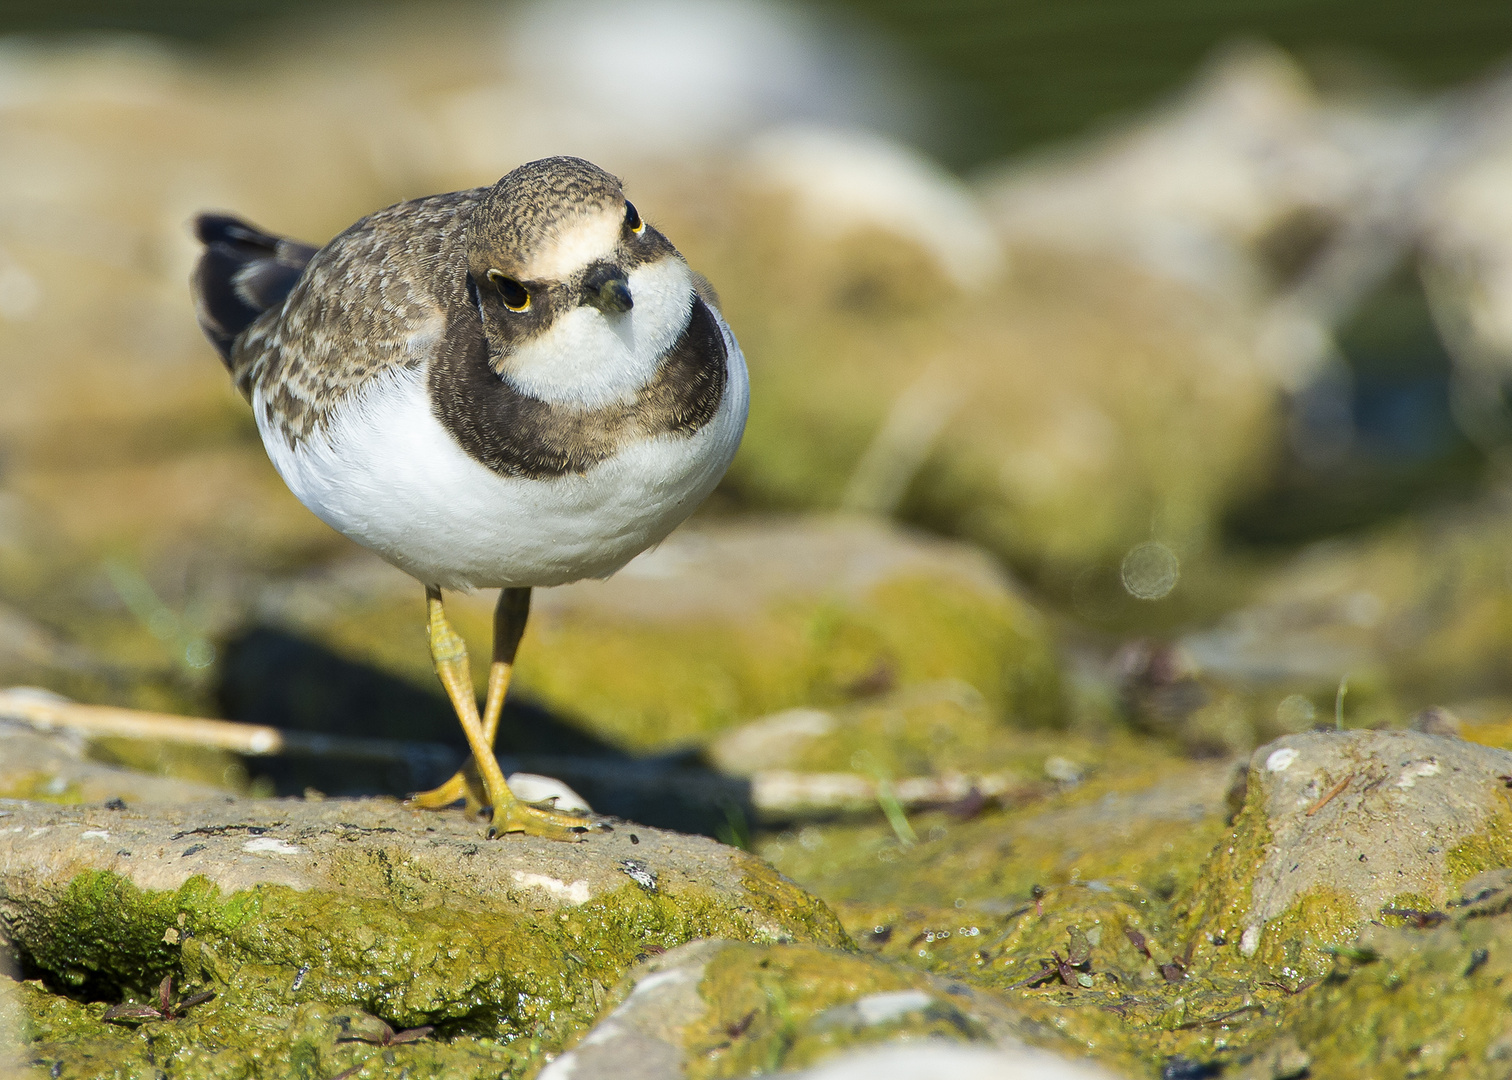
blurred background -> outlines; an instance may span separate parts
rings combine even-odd
[[[249,413],[196,327],[186,283],[196,253],[186,223],[201,208],[231,209],[271,230],[322,243],[364,213],[404,198],[487,183],[533,156],[578,153],[625,177],[627,192],[716,286],[753,371],[752,422],[732,472],[690,528],[615,579],[541,594],[501,746],[513,759],[569,776],[602,809],[738,837],[755,808],[748,787],[693,784],[739,771],[729,732],[792,708],[853,717],[869,761],[901,774],[938,772],[1000,736],[1030,758],[1074,738],[1087,760],[1119,738],[1147,739],[1191,756],[1229,755],[1314,723],[1401,725],[1436,705],[1438,722],[1504,733],[1512,698],[1512,7],[1489,0],[1182,3],[1177,0],[604,0],[390,5],[282,0],[0,1],[0,685],[30,685],[76,699],[397,740],[398,756],[338,764],[97,739],[89,754],[236,790],[402,793],[444,777],[462,744],[424,653],[419,586],[332,533],[296,503],[267,464]],[[631,767],[683,770],[696,806],[646,803],[664,784],[616,788]],[[891,752],[942,702],[987,724]],[[485,649],[491,596],[458,601],[476,655]],[[789,715],[780,739],[833,732]]]

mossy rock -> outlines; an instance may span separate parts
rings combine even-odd
[[[1355,1042],[1328,1060],[1365,1059],[1366,1027],[1392,1008],[1373,966],[1350,960],[1369,953],[1356,939],[1372,919],[1393,924],[1451,916],[1467,876],[1512,863],[1503,775],[1512,775],[1508,754],[1449,738],[1415,733],[1346,732],[1289,736],[1254,755],[1239,803],[1226,765],[1189,763],[1150,744],[1089,746],[1063,736],[1062,753],[1082,764],[1083,780],[1041,790],[1037,798],[961,821],[972,806],[908,815],[912,841],[883,821],[806,824],[765,840],[759,850],[831,904],[862,951],[1001,995],[1024,1017],[1054,1028],[1124,1075],[1158,1077],[1177,1067],[1247,1077],[1293,1075],[1329,1026],[1335,1042]],[[1365,971],[1359,991],[1335,992],[1339,970]],[[1475,949],[1458,946],[1440,974],[1469,968]],[[1429,1004],[1430,1028],[1451,1030],[1456,1013]],[[1391,1021],[1401,1047],[1410,1043],[1411,1013]],[[1467,1025],[1491,1014],[1477,1004],[1462,1014]]]
[[[1399,520],[1361,535],[1335,538],[1306,548],[1258,580],[1251,599],[1212,628],[1185,636],[1182,646],[1204,671],[1251,686],[1286,685],[1311,697],[1323,719],[1332,713],[1333,691],[1344,674],[1350,677],[1344,707],[1350,726],[1381,725],[1428,706],[1492,700],[1478,718],[1503,720],[1512,689],[1512,576],[1508,575],[1506,539],[1512,529],[1512,502],[1503,489],[1472,503]],[[1371,707],[1361,696],[1374,696],[1384,707]]]
[[[1312,1075],[1352,1080],[1398,1080],[1427,1076],[1472,1080],[1504,1078],[1512,1064],[1512,873],[1504,871],[1481,876],[1466,884],[1463,899],[1399,926],[1372,925],[1348,948],[1339,951],[1326,978],[1290,1015],[1285,1026],[1312,1059]]]
[[[1399,910],[1433,910],[1453,899],[1465,882],[1486,871],[1512,866],[1512,810],[1505,796],[1506,776],[1512,774],[1512,753],[1442,736],[1411,732],[1342,731],[1288,736],[1259,748],[1250,760],[1244,804],[1229,834],[1219,844],[1188,896],[1182,898],[1190,933],[1211,962],[1236,969],[1252,961],[1291,981],[1321,976],[1332,964],[1333,951],[1349,945],[1367,923]]]
[[[289,801],[185,803],[168,819],[128,810],[12,804],[0,820],[0,926],[11,950],[46,982],[21,994],[39,1043],[29,1051],[73,1063],[97,1057],[127,1071],[152,1055],[178,1062],[170,1076],[330,1075],[355,1063],[339,1018],[377,1017],[397,1030],[434,1025],[438,1037],[420,1044],[388,1047],[415,1075],[478,1076],[533,1067],[594,1016],[608,992],[637,958],[700,937],[849,944],[831,912],[755,857],[710,841],[626,825],[571,845],[513,837],[491,842],[459,814],[428,814],[377,801]],[[207,990],[217,995],[179,1019],[147,1021],[145,1037],[101,1018],[111,1002],[152,1002],[164,976],[183,994]]]
[[[536,591],[516,675],[520,697],[538,702],[591,739],[640,754],[699,745],[726,727],[798,705],[837,705],[892,689],[951,679],[973,688],[999,722],[1028,727],[1056,726],[1065,715],[1062,685],[1047,623],[984,552],[862,518],[808,518],[711,523],[681,530],[610,579]],[[436,686],[424,642],[419,589],[396,573],[364,597],[339,596],[321,604],[318,580],[291,595],[286,624],[341,654],[401,674],[418,687]],[[479,658],[486,655],[494,598],[490,595],[451,597],[447,608]],[[515,723],[506,715],[500,748],[515,749]],[[473,664],[480,691],[487,665]]]
[[[811,519],[716,525],[675,536],[606,583],[587,583],[543,595],[535,630],[522,652],[521,685],[553,709],[588,718],[595,730],[636,751],[700,741],[735,722],[796,705],[838,703],[888,687],[955,678],[975,688],[1002,719],[1031,726],[1057,723],[1062,714],[1059,675],[1044,621],[980,552],[964,546],[925,538],[864,520]]]
[[[828,900],[864,952],[998,994],[1023,1016],[1060,1032],[1074,1045],[1128,1076],[1159,1076],[1165,1060],[1178,1056],[1219,1066],[1230,1066],[1278,1035],[1277,1004],[1287,998],[1282,988],[1262,985],[1253,973],[1201,970],[1176,901],[1196,885],[1210,852],[1226,831],[1229,765],[1191,762],[1150,745],[1111,739],[1103,745],[1063,737],[1058,749],[1082,767],[1084,779],[1043,789],[1038,799],[964,820],[948,810],[910,815],[915,842],[904,842],[885,822],[809,825],[780,834],[760,846],[767,857]],[[1054,958],[1071,959],[1079,947],[1088,953],[1062,976]]]
[[[540,1080],[612,1080],[633,1060],[640,1076],[701,1080],[791,1072],[865,1048],[896,1042],[967,1045],[1011,1051],[1040,1062],[1064,1063],[1029,1050],[1024,1039],[1076,1054],[1051,1026],[1027,1021],[996,996],[889,961],[810,945],[758,945],[716,940],[693,943],[643,963],[618,987],[597,1025],[573,1048],[542,1072]],[[1024,1061],[1002,1063],[1012,1076]]]

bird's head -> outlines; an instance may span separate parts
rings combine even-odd
[[[555,157],[524,164],[503,177],[474,209],[467,230],[468,288],[481,316],[493,370],[533,396],[566,404],[601,405],[630,396],[654,375],[658,361],[687,325],[693,299],[693,275],[668,239],[643,220],[615,177],[581,158]]]

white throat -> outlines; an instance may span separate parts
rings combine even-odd
[[[596,407],[627,400],[652,379],[664,354],[678,339],[689,323],[694,295],[691,272],[681,258],[674,255],[634,269],[627,278],[634,307],[624,314],[606,314],[591,306],[582,305],[557,318],[549,330],[511,353],[506,361],[507,376],[514,385],[527,394],[552,403]]]

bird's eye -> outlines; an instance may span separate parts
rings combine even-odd
[[[625,223],[632,233],[639,234],[643,232],[644,228],[644,223],[634,205],[627,200],[626,207]]]
[[[487,274],[487,278],[497,291],[506,307],[513,311],[522,312],[529,308],[531,300],[530,293],[521,283],[497,270],[490,269]]]

